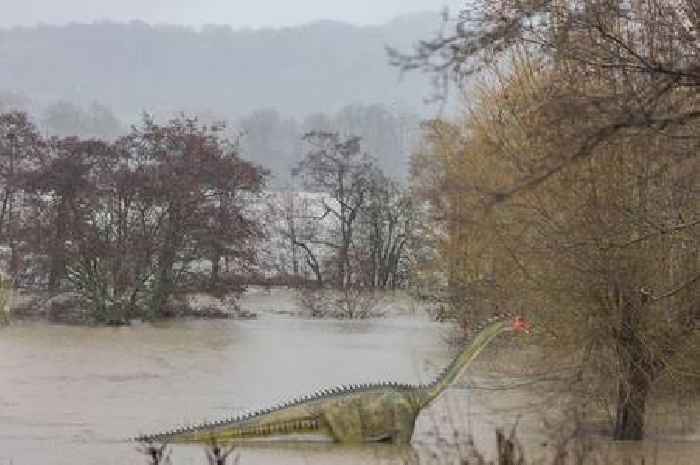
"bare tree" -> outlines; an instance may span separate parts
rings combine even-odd
[[[317,240],[329,226],[327,219],[327,212],[318,201],[322,194],[287,192],[277,195],[272,195],[269,203],[271,235],[282,241],[276,245],[283,253],[285,258],[278,258],[278,262],[283,260],[291,263],[291,268],[285,267],[282,263],[278,263],[278,271],[291,275],[294,282],[298,283],[300,279],[306,280],[305,274],[309,271],[313,274],[317,288],[322,288],[324,283],[321,263],[322,245],[318,244]]]
[[[301,175],[306,190],[327,194],[320,199],[324,212],[318,220],[323,220],[329,215],[333,218],[339,229],[337,239],[320,237],[310,239],[310,243],[322,244],[335,250],[337,271],[335,282],[338,287],[344,288],[352,284],[352,267],[351,260],[355,227],[361,212],[368,200],[368,195],[376,169],[373,159],[361,151],[360,138],[350,137],[342,141],[337,133],[319,131],[306,134],[303,138],[312,148],[293,171],[293,175]]]
[[[405,281],[407,271],[405,262],[407,245],[413,236],[414,216],[412,199],[398,184],[380,173],[376,173],[368,197],[368,202],[361,215],[358,228],[359,232],[357,241],[360,246],[355,249],[361,271],[361,278],[365,287],[378,288],[397,288],[403,277]]]
[[[2,205],[0,209],[0,241],[9,245],[11,254],[9,268],[10,274],[15,278],[19,270],[18,237],[21,210],[18,197],[22,173],[36,165],[43,156],[45,145],[38,132],[26,113],[18,111],[13,111],[0,114],[0,185],[2,189]]]

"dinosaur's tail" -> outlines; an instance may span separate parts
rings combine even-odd
[[[271,439],[296,434],[324,434],[324,429],[320,419],[299,406],[297,405],[278,409],[269,409],[233,418],[179,428],[169,431],[154,434],[137,436],[134,440],[138,442],[151,443],[211,443],[215,441],[221,443],[267,438]]]

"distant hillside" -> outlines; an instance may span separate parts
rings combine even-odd
[[[429,37],[439,28],[440,20],[438,13],[423,13],[404,16],[384,25],[359,27],[339,22],[323,21],[293,28],[250,30],[233,30],[226,26],[208,26],[199,30],[178,26],[160,25],[154,26],[139,22],[120,24],[107,22],[61,26],[43,26],[0,30],[0,91],[19,92],[39,105],[64,100],[86,105],[95,100],[111,108],[123,119],[129,119],[145,109],[160,114],[174,111],[209,112],[228,117],[240,116],[262,107],[270,107],[288,115],[299,116],[317,112],[333,112],[350,103],[379,103],[425,112],[421,101],[430,93],[429,79],[419,73],[412,73],[400,80],[398,71],[388,65],[385,45],[406,49],[419,39]]]

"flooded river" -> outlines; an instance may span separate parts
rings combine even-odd
[[[396,317],[357,322],[291,318],[264,312],[254,321],[180,321],[154,325],[143,324],[125,328],[86,328],[50,325],[43,323],[19,323],[0,331],[0,465],[55,464],[123,464],[146,463],[125,438],[272,404],[325,386],[386,380],[415,383],[426,381],[448,361],[444,325],[413,317]],[[511,426],[521,412],[497,409],[467,388],[451,390],[419,418],[413,446],[400,448],[387,445],[349,447],[332,444],[260,444],[238,448],[239,464],[306,464],[453,463],[453,457],[441,456],[434,431],[456,443],[472,434],[484,449],[492,449],[494,426]],[[173,447],[173,464],[205,464],[201,448]],[[700,457],[700,448],[693,441],[665,442],[665,450],[689,451],[685,457]],[[530,445],[533,450],[543,448],[536,439]],[[499,392],[499,396],[519,397],[515,394]],[[670,463],[699,463],[679,460]]]

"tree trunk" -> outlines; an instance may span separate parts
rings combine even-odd
[[[304,250],[305,254],[306,261],[308,265],[314,273],[316,278],[317,286],[320,290],[323,286],[323,281],[319,263],[315,256],[307,245],[301,242],[296,242],[295,240],[295,245],[299,246]]]
[[[50,247],[49,254],[49,259],[50,263],[49,268],[48,287],[51,292],[56,292],[59,288],[62,280],[66,274],[66,254],[65,245],[68,216],[67,200],[62,196],[57,207],[55,222],[54,226],[55,230]]]
[[[310,267],[314,273],[316,280],[317,286],[319,289],[323,288],[323,280],[322,275],[320,271],[320,267],[316,258],[312,255],[307,255],[307,263]]]
[[[212,255],[211,262],[210,285],[212,289],[216,288],[219,282],[220,268],[221,254],[217,252]]]
[[[175,289],[174,274],[174,267],[176,260],[176,250],[178,250],[179,236],[180,228],[176,224],[170,225],[164,241],[160,246],[160,251],[157,263],[153,293],[150,300],[149,311],[151,317],[162,317],[166,312],[166,307],[169,299]]]
[[[172,265],[167,264],[163,264],[158,266],[155,283],[149,305],[148,311],[151,318],[161,317],[166,314],[166,307],[173,290],[172,275]]]
[[[614,440],[642,440],[644,435],[644,424],[647,398],[652,385],[664,368],[663,363],[657,359],[646,344],[642,333],[641,318],[642,309],[648,301],[648,295],[641,295],[637,304],[622,292],[616,290],[621,318],[621,327],[616,333],[616,348],[619,364],[618,396],[616,411],[616,422],[613,436]]]
[[[648,374],[639,369],[633,369],[633,373],[629,374],[628,379],[620,379],[618,386],[618,398],[616,410],[616,421],[613,439],[622,441],[635,440],[642,440],[644,435],[645,415],[647,398],[650,390],[650,382],[648,378]]]
[[[9,198],[10,194],[8,190],[6,190],[4,195],[2,204],[2,208],[0,212],[0,237],[2,240],[6,240],[6,233],[5,222],[8,205]]]

